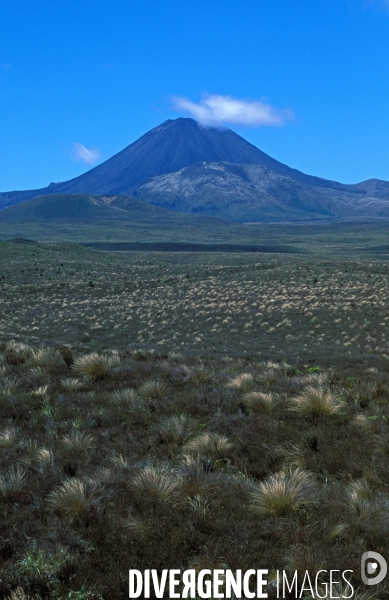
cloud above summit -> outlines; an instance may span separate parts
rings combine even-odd
[[[89,165],[93,165],[100,159],[101,153],[100,149],[96,148],[88,148],[81,144],[77,143],[73,143],[72,151],[71,156],[73,160],[79,162],[83,162]]]
[[[268,126],[280,126],[294,118],[293,112],[287,109],[281,110],[276,109],[264,100],[252,100],[235,98],[231,96],[226,96],[215,94],[205,94],[198,103],[192,101],[185,97],[179,96],[175,96],[171,99],[174,111],[188,114],[201,123],[205,125],[224,125],[231,124],[251,127]]]

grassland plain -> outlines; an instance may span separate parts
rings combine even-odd
[[[198,253],[105,253],[68,243],[26,244],[0,243],[0,515],[0,595],[17,600],[30,598],[115,600],[128,597],[128,568],[234,569],[269,568],[271,582],[276,569],[315,573],[321,569],[354,569],[354,585],[360,586],[360,555],[370,549],[389,556],[389,350],[387,327],[389,319],[389,265],[384,255],[332,255],[327,235],[322,254]],[[389,584],[384,581],[375,592],[364,590],[353,598],[389,598]],[[373,245],[361,235],[356,244],[360,250]],[[375,246],[385,246],[384,241],[375,237]]]

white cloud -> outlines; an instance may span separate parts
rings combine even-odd
[[[81,144],[77,143],[73,143],[72,158],[73,160],[87,163],[87,164],[91,165],[97,162],[101,155],[101,151],[97,148],[88,148]]]
[[[254,100],[240,99],[229,96],[224,96],[216,94],[209,95],[205,93],[199,103],[192,102],[188,98],[176,96],[172,98],[172,103],[175,111],[189,114],[201,123],[205,125],[213,125],[234,124],[253,127],[262,126],[278,126],[282,125],[287,121],[293,119],[293,112],[289,110],[278,110],[273,107],[263,100]]]

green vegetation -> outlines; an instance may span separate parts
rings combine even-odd
[[[67,243],[29,244],[1,242],[0,253],[0,512],[3,522],[0,538],[0,596],[12,600],[118,599],[128,597],[128,568],[271,569],[299,570],[354,569],[353,583],[359,586],[361,554],[370,549],[389,556],[389,476],[387,466],[389,451],[389,349],[386,329],[389,318],[389,264],[377,256],[343,256],[307,254],[151,253],[106,253]],[[388,597],[388,582],[381,583],[376,598]]]

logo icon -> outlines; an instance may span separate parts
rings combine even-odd
[[[363,554],[361,561],[361,575],[363,583],[370,586],[372,585],[376,585],[383,581],[387,573],[387,563],[383,556],[376,552],[370,551]]]

